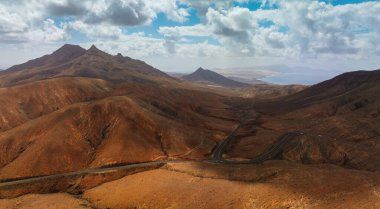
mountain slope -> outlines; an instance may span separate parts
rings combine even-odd
[[[335,77],[329,80],[322,82],[302,91],[297,94],[291,96],[286,100],[296,102],[311,103],[321,101],[325,99],[329,100],[333,98],[337,98],[346,95],[350,95],[359,94],[364,91],[373,91],[378,89],[380,84],[379,82],[380,78],[380,69],[375,71],[358,71],[345,73],[341,75]]]
[[[115,96],[91,102],[75,104],[50,114],[28,122],[15,128],[0,134],[0,147],[3,151],[0,155],[0,179],[52,174],[54,173],[72,171],[93,167],[159,160],[168,157],[182,156],[188,153],[187,158],[202,158],[210,152],[214,145],[213,141],[205,135],[205,132],[193,127],[181,124],[174,120],[150,111],[148,106],[143,105],[126,96]]]
[[[3,107],[0,112],[0,151],[0,179],[43,175],[101,166],[158,160],[164,158],[204,158],[209,155],[216,142],[220,142],[237,122],[227,104],[227,98],[213,93],[197,90],[194,86],[182,83],[143,62],[119,55],[113,56],[101,51],[94,46],[76,57],[68,50],[82,51],[80,47],[66,45],[52,54],[30,62],[9,69],[0,75],[0,85],[5,87],[0,88],[0,103]]]
[[[86,52],[86,50],[76,45],[65,44],[65,45],[51,54],[32,60],[29,61],[25,63],[17,65],[11,67],[5,71],[2,72],[2,74],[11,72],[16,71],[28,69],[39,67],[45,67],[53,65],[58,65],[69,61],[78,57],[82,55]]]
[[[350,168],[378,171],[380,170],[380,85],[379,81],[380,77],[380,71],[361,71],[346,73],[338,76],[330,80],[320,83],[293,95],[281,99],[268,102],[257,102],[254,107],[267,116],[262,119],[261,125],[265,131],[272,130],[277,132],[288,131],[301,131],[305,134],[292,142],[283,154],[284,159],[297,161],[305,163],[331,163]],[[233,153],[238,153],[240,147]],[[247,138],[245,144],[250,143]],[[256,140],[253,136],[250,140]]]
[[[250,85],[248,84],[242,83],[225,77],[215,72],[201,68],[200,68],[196,70],[196,71],[189,75],[183,76],[182,79],[193,82],[196,82],[209,84],[226,87],[246,87]]]
[[[111,85],[104,80],[87,78],[57,78],[44,80],[6,88],[0,88],[0,104],[2,108],[0,112],[0,132],[13,128],[28,121],[50,113],[60,109],[64,107],[75,103],[87,101],[106,96],[112,89]]]
[[[0,87],[11,86],[46,79],[60,77],[71,77],[73,76],[80,77],[99,78],[117,83],[121,83],[130,81],[147,82],[151,82],[157,80],[174,80],[164,73],[141,61],[125,57],[120,54],[113,56],[102,51],[93,46],[87,50],[75,45],[65,45],[50,55],[46,55],[40,58],[27,62],[23,64],[14,66],[0,73]]]

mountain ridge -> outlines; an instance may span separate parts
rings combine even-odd
[[[129,57],[119,54],[114,56],[100,50],[93,45],[87,50],[77,45],[66,44],[51,54],[17,65],[11,67],[4,71],[0,72],[0,87],[6,87],[51,78],[73,76],[96,78],[100,78],[117,83],[127,82],[135,80],[144,81],[153,81],[158,79],[171,80],[175,80],[163,72],[153,67],[142,61],[133,59]]]
[[[230,79],[215,72],[210,70],[204,69],[201,67],[194,72],[188,75],[183,76],[182,79],[193,82],[205,83],[226,87],[245,87],[249,86],[249,84],[243,83]]]
[[[78,45],[66,44],[65,44],[57,50],[50,54],[34,59],[33,59],[21,64],[15,65],[3,71],[3,73],[5,73],[11,71],[15,71],[27,69],[35,67],[40,67],[46,65],[53,64],[58,64],[66,62],[72,59],[82,55],[87,51],[83,48]]]

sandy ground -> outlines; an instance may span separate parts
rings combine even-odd
[[[273,161],[260,165],[230,166],[207,164],[178,164],[168,165],[166,169],[159,169],[136,174],[105,184],[85,192],[83,197],[91,202],[96,208],[219,208],[335,208],[380,208],[380,176],[373,173],[349,170],[330,165],[308,166],[280,161]]]
[[[55,194],[46,194],[42,195],[38,194],[32,194],[9,200],[6,199],[0,200],[0,208],[3,209],[87,209],[92,208],[88,202],[84,200],[78,199],[68,194],[60,193]]]
[[[0,200],[0,209],[29,209],[52,208],[56,209],[77,208],[121,209],[132,208],[169,208],[173,209],[180,208],[214,209],[235,208],[290,208],[351,209],[373,209],[380,208],[380,173],[351,170],[327,164],[322,165],[303,165],[286,161],[268,161],[259,165],[234,165],[203,163],[177,163],[169,164],[159,169],[133,174],[120,179],[106,183],[86,191],[80,196],[73,196],[65,193],[47,194],[31,194],[12,199],[6,199]]]

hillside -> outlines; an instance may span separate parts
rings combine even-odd
[[[236,88],[246,87],[250,85],[248,84],[242,83],[225,77],[217,73],[210,70],[206,70],[202,68],[200,68],[191,74],[183,76],[182,79],[193,82],[202,83],[212,85],[227,87],[238,87]]]
[[[324,100],[340,99],[346,95],[349,96],[358,96],[364,92],[373,91],[378,90],[379,86],[380,74],[380,70],[373,71],[358,71],[345,73],[329,80],[322,82],[311,87],[303,91],[288,98],[287,101],[290,101],[294,103],[305,103],[309,104],[315,102],[320,102]]]
[[[264,205],[268,208],[337,208],[346,197],[345,203],[351,207],[379,205],[380,137],[380,96],[379,71],[347,73],[310,87],[293,85],[281,86],[261,84],[252,86],[229,80],[211,71],[200,69],[187,77],[190,83],[173,78],[143,62],[119,55],[113,56],[93,47],[84,51],[78,46],[66,45],[54,53],[11,68],[0,74],[0,151],[0,198],[15,198],[0,201],[0,207],[35,207],[35,202],[50,202],[52,207],[64,207],[61,201],[79,208],[132,208],[136,207],[181,208],[185,207],[222,208],[226,205],[239,208],[253,208]],[[70,194],[42,195],[37,193],[65,192]],[[251,160],[262,156],[270,156],[259,163]],[[212,88],[198,83],[215,86],[222,86],[226,88]],[[184,195],[194,197],[182,201]],[[18,196],[30,193],[34,195]]]
[[[223,139],[236,122],[233,111],[228,110],[227,98],[211,92],[200,91],[188,85],[183,85],[160,71],[142,62],[121,55],[113,56],[101,51],[94,46],[83,52],[79,46],[66,45],[50,55],[10,68],[0,76],[0,80],[6,87],[0,88],[0,103],[2,107],[0,114],[0,151],[0,179],[19,178],[80,170],[88,168],[168,159],[199,159],[208,156],[217,142]]]
[[[5,73],[5,74],[11,72],[40,67],[46,67],[59,65],[70,61],[86,53],[86,50],[77,45],[66,44],[51,54],[50,55],[46,55],[42,57],[31,60],[25,63],[13,66],[2,72],[2,74]]]
[[[2,132],[22,124],[28,121],[53,112],[58,110],[64,107],[75,103],[89,101],[98,98],[104,97],[112,88],[109,83],[101,79],[81,78],[57,78],[44,80],[6,88],[0,88],[0,104],[3,108],[0,112],[0,132]]]
[[[379,94],[380,90],[379,76],[380,71],[358,71],[343,74],[332,79],[310,87],[300,92],[290,96],[271,101],[257,102],[252,106],[262,114],[259,125],[254,136],[242,136],[229,155],[233,157],[252,157],[256,152],[252,149],[267,148],[273,141],[273,136],[277,136],[286,131],[300,131],[304,134],[291,142],[283,153],[281,158],[304,163],[330,163],[349,168],[380,171],[380,129],[380,98]]]
[[[283,97],[295,94],[307,88],[307,86],[297,85],[281,85],[261,84],[256,84],[239,91],[240,95],[243,97],[249,98],[266,99],[271,99]]]
[[[121,54],[114,56],[106,53],[93,46],[87,50],[75,45],[65,45],[51,54],[26,62],[26,63],[14,66],[0,73],[0,87],[4,87],[22,84],[39,80],[60,77],[77,77],[98,78],[116,83],[121,83],[130,81],[147,82],[152,82],[155,80],[174,80],[164,73],[141,61],[122,56]]]

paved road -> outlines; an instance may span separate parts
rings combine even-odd
[[[277,155],[281,153],[285,145],[289,142],[295,137],[301,135],[301,133],[299,132],[290,132],[281,136],[277,142],[271,147],[267,150],[258,156],[253,159],[252,159],[245,161],[223,160],[225,161],[223,162],[230,163],[250,164],[256,164],[261,163],[267,160],[275,158]]]
[[[280,153],[285,145],[292,139],[301,134],[298,132],[291,132],[284,135],[280,137],[277,143],[276,143],[269,149],[257,157],[253,159],[246,161],[240,161],[226,160],[222,159],[223,153],[227,146],[231,144],[235,137],[236,132],[238,131],[242,124],[241,124],[236,127],[222,143],[220,143],[214,151],[211,159],[201,160],[165,160],[124,165],[104,168],[99,168],[87,169],[79,171],[57,174],[45,176],[34,177],[30,177],[19,179],[10,180],[4,181],[0,183],[0,189],[15,185],[28,183],[60,178],[67,177],[83,176],[91,174],[95,174],[104,173],[127,169],[132,168],[145,167],[157,165],[163,165],[167,163],[184,163],[199,162],[203,163],[208,162],[214,162],[232,164],[255,164],[260,163],[275,157]]]
[[[116,166],[104,168],[98,168],[88,169],[72,172],[57,174],[50,175],[46,176],[28,177],[17,179],[12,179],[0,181],[0,189],[8,186],[20,184],[33,182],[52,179],[67,177],[82,176],[93,174],[108,172],[127,169],[132,168],[144,167],[157,165],[169,163],[199,162],[210,162],[210,160],[163,160],[159,161],[130,164],[121,166]],[[235,137],[236,132],[238,131],[242,124],[240,124],[227,136],[225,140],[216,147],[212,156],[212,162],[222,162],[221,158],[224,150],[232,142]]]
[[[300,135],[302,133],[298,132],[290,132],[283,135],[279,137],[278,141],[267,150],[258,156],[253,159],[252,159],[245,161],[227,160],[222,158],[222,156],[227,147],[231,145],[236,136],[236,132],[240,129],[243,124],[244,123],[241,123],[228,135],[226,139],[217,146],[213,153],[210,162],[229,163],[251,164],[254,164],[261,163],[267,160],[272,159],[278,155],[282,151],[283,147],[295,137]]]
[[[140,163],[130,164],[126,165],[118,166],[103,168],[98,168],[88,169],[72,172],[56,174],[44,176],[32,177],[28,177],[20,179],[15,180],[11,180],[11,179],[4,182],[4,181],[0,183],[0,189],[3,188],[14,185],[34,182],[43,180],[47,180],[60,178],[67,177],[83,176],[91,174],[95,174],[104,173],[133,168],[145,167],[159,165],[163,165],[170,162],[171,163],[198,162],[195,160],[163,160],[161,161],[146,162]]]
[[[235,138],[236,132],[241,128],[242,124],[239,124],[222,142],[218,144],[216,148],[214,150],[212,155],[211,160],[214,161],[218,162],[223,161],[222,156],[226,148],[231,145],[233,141]]]

